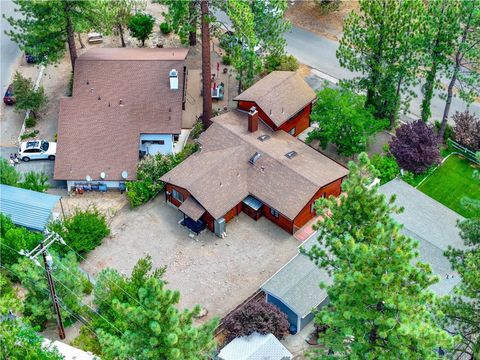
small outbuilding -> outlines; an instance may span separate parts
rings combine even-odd
[[[0,212],[10,217],[14,224],[25,227],[32,230],[40,231],[44,231],[52,215],[52,211],[61,198],[60,196],[48,194],[1,184],[0,185]]]
[[[218,356],[218,360],[289,360],[293,358],[292,354],[287,350],[273,334],[269,334],[263,335],[257,332],[255,332],[250,335],[236,338],[226,345],[220,352]]]

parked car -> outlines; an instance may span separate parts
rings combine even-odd
[[[55,160],[56,150],[57,145],[56,142],[49,142],[45,140],[29,140],[31,141],[22,142],[19,149],[19,153],[18,157],[22,160],[26,162],[33,160],[46,159],[51,160]]]
[[[13,90],[13,84],[10,84],[7,89],[5,94],[3,98],[3,102],[7,105],[13,105],[15,102],[15,98]]]
[[[87,37],[88,41],[90,44],[101,43],[103,42],[103,38],[102,34],[94,32],[90,32],[92,33],[88,33]]]

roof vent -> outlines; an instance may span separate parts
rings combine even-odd
[[[249,164],[250,163],[253,165],[255,165],[257,161],[261,158],[261,154],[259,152],[255,152],[249,160]]]
[[[170,89],[173,90],[178,90],[178,73],[176,69],[172,69],[169,73],[170,85]]]
[[[271,136],[264,134],[260,136],[257,139],[263,142],[271,138],[269,137]]]
[[[295,151],[290,151],[286,153],[285,156],[290,159],[291,159],[299,154]]]

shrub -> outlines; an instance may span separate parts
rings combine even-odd
[[[135,181],[127,182],[126,185],[127,192],[126,193],[129,203],[132,208],[139,206],[147,202],[155,197],[163,188],[163,184],[159,183],[155,183],[155,185],[152,181],[139,180]]]
[[[13,82],[13,86],[15,94],[15,109],[18,111],[24,111],[31,110],[32,115],[36,117],[38,112],[42,110],[48,104],[48,99],[44,92],[44,88],[41,86],[35,91],[35,86],[31,79],[24,78],[17,70]]]
[[[480,151],[480,120],[474,114],[470,114],[468,110],[462,112],[457,112],[453,115],[453,119],[455,124],[453,129],[454,135],[454,140],[473,151]]]
[[[101,214],[95,207],[91,207],[85,210],[77,209],[74,214],[66,218],[62,223],[58,222],[54,223],[51,227],[51,229],[61,235],[65,242],[76,252],[82,256],[101,244],[103,239],[110,234],[110,230],[107,224],[105,215]]]
[[[299,64],[296,58],[292,55],[281,54],[280,56],[276,55],[270,55],[266,57],[265,62],[265,70],[269,73],[273,71],[295,71],[299,68]]]
[[[224,326],[228,333],[228,337],[229,341],[237,337],[248,336],[254,332],[258,332],[262,334],[266,334],[271,333],[279,339],[283,339],[289,332],[289,322],[286,314],[282,312],[274,305],[264,302],[253,302],[236,311],[227,317],[224,322]]]
[[[437,141],[438,139],[432,128],[420,120],[410,123],[401,125],[396,131],[395,137],[390,141],[390,150],[400,167],[405,170],[418,174],[423,172],[430,167],[440,162],[440,153]]]
[[[22,134],[20,137],[21,140],[26,140],[26,139],[35,137],[38,133],[38,132],[39,131],[35,130],[27,133]]]
[[[97,337],[90,329],[85,326],[80,327],[80,332],[79,336],[74,339],[71,344],[72,345],[85,351],[90,352],[96,355],[101,356],[101,346]]]
[[[21,177],[14,167],[10,165],[8,161],[6,159],[0,158],[0,183],[3,184],[12,186],[16,186],[19,181]]]
[[[453,129],[451,125],[447,124],[445,130],[443,138],[443,142],[446,143],[449,138],[453,138]],[[434,123],[436,131],[437,135],[439,131],[441,126],[441,122],[439,121],[435,121]]]
[[[374,154],[371,159],[371,164],[375,167],[378,172],[378,177],[380,180],[381,184],[384,184],[395,178],[399,173],[400,169],[394,157],[390,155],[384,155]]]
[[[132,36],[142,42],[142,46],[146,45],[145,44],[145,40],[149,37],[152,32],[155,21],[155,18],[149,14],[141,13],[137,13],[131,17],[128,23],[128,27]]]
[[[197,139],[201,134],[204,130],[204,127],[202,121],[197,121],[194,126],[192,130],[192,137],[193,139]]]
[[[322,11],[327,12],[335,11],[339,9],[341,2],[341,0],[314,0],[317,5],[319,6]]]
[[[160,29],[163,34],[168,35],[172,30],[170,26],[167,22],[164,22],[160,24]]]
[[[230,65],[231,65],[231,57],[228,55],[224,55],[223,57],[222,55],[222,60],[223,64],[227,66]]]
[[[46,192],[49,188],[48,180],[48,176],[44,173],[39,173],[31,171],[25,174],[22,182],[17,185],[22,188],[39,192]]]
[[[25,126],[28,128],[36,127],[35,126],[36,124],[36,120],[32,117],[30,116],[26,118],[25,122]]]

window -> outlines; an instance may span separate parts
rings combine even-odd
[[[315,201],[313,201],[311,205],[311,213],[314,213],[315,215]]]
[[[44,151],[47,151],[49,147],[49,143],[46,141],[42,141],[41,145],[41,149]]]
[[[142,145],[149,144],[147,145],[155,144],[160,145],[164,145],[165,143],[165,141],[163,140],[142,140]]]
[[[296,132],[296,128],[294,126],[288,133],[293,136],[294,136],[295,132]]]
[[[39,149],[28,149],[23,152],[25,153],[39,153],[42,151]]]
[[[175,189],[173,189],[172,192],[172,197],[178,201],[181,202],[185,201],[184,200],[184,198],[182,194]]]
[[[276,209],[272,208],[270,208],[270,214],[276,218],[279,218],[280,214]]]

